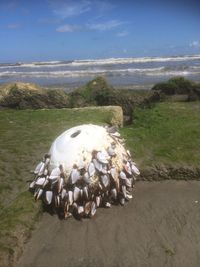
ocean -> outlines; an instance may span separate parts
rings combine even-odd
[[[186,55],[182,56],[162,57],[147,57],[119,58],[97,59],[63,61],[32,62],[28,63],[21,62],[15,63],[0,63],[0,83],[4,83],[16,81],[29,82],[37,83],[43,86],[57,86],[68,85],[69,88],[77,87],[94,78],[100,75],[105,77],[109,82],[115,86],[130,86],[141,88],[147,88],[158,82],[164,81],[175,76],[183,76],[194,81],[200,81],[200,55]]]

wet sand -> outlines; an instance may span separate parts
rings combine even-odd
[[[134,199],[124,207],[119,206],[108,209],[98,209],[96,217],[90,220],[86,219],[82,221],[78,221],[72,218],[66,221],[60,219],[45,212],[30,240],[25,246],[25,250],[17,266],[20,267],[52,267],[83,266],[114,267],[122,266],[147,267],[161,267],[165,266],[184,267],[196,267],[200,266],[200,182],[170,181],[164,182],[137,182]]]

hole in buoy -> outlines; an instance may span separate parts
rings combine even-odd
[[[75,132],[71,135],[71,138],[75,138],[77,136],[81,133],[81,130],[79,130]]]

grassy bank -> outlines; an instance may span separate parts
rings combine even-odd
[[[135,158],[139,163],[141,168],[159,164],[181,166],[199,166],[200,150],[199,151],[200,142],[200,102],[174,103],[163,102],[158,104],[153,109],[136,109],[134,115],[134,121],[132,125],[122,128],[121,132],[125,139],[127,139],[127,146],[129,147]]]

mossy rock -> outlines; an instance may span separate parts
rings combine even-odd
[[[193,96],[196,85],[192,82],[190,80],[186,79],[183,77],[174,77],[165,82],[158,83],[152,87],[152,90],[161,92],[162,94],[167,95],[186,95],[190,96],[191,95],[190,99],[194,98],[191,96]]]
[[[52,108],[59,108],[68,107],[69,103],[69,99],[67,94],[61,90],[48,90],[37,85],[28,83],[12,83],[10,84],[5,84],[0,87],[0,107],[3,108],[27,109],[31,109]]]
[[[125,116],[127,116],[131,119],[129,120],[132,121],[133,105],[134,105],[127,95],[123,94],[119,94],[119,91],[115,89],[109,84],[107,82],[103,77],[97,77],[97,78],[87,83],[84,87],[80,88],[79,88],[71,93],[70,94],[70,103],[71,107],[90,106],[108,106],[112,105],[117,106],[121,106],[123,110]]]

